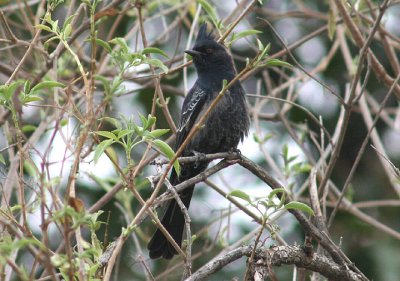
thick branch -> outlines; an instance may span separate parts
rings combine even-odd
[[[311,271],[319,273],[331,281],[362,281],[367,279],[347,268],[340,266],[323,255],[315,254],[311,257],[307,257],[302,248],[298,246],[274,246],[270,248],[266,247],[261,247],[256,250],[255,261],[252,267],[258,271],[269,272],[266,270],[262,270],[262,268],[266,268],[268,264],[273,266],[294,265],[298,267],[307,269]],[[186,280],[187,281],[204,280],[209,276],[225,267],[228,264],[244,256],[249,257],[253,250],[253,246],[242,246],[219,257],[211,261],[202,267]],[[266,275],[262,277],[267,277]]]

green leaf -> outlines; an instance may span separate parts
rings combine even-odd
[[[48,26],[41,24],[39,24],[34,26],[38,29],[44,30],[50,32],[52,32],[52,29]]]
[[[288,158],[288,147],[286,143],[282,148],[282,154],[284,159],[287,160]]]
[[[27,94],[30,92],[30,81],[28,80],[26,80],[24,84],[24,93]]]
[[[4,164],[5,165],[6,164],[4,156],[0,153],[0,163]]]
[[[242,38],[253,35],[257,34],[262,33],[261,31],[257,30],[244,30],[246,31],[239,32],[235,34],[232,35],[231,39],[231,43],[232,43]]]
[[[38,101],[43,100],[41,97],[35,96],[27,96],[26,98],[25,96],[21,102],[24,104],[34,101]]]
[[[29,161],[24,161],[23,167],[24,165],[24,170],[28,176],[29,175],[31,177],[35,177],[37,174],[38,169],[37,168],[33,162]]]
[[[145,118],[142,114],[138,113],[139,117],[141,120],[143,127],[143,128],[145,131],[148,126],[148,119]]]
[[[198,2],[202,7],[210,18],[213,23],[215,27],[219,27],[219,21],[217,13],[214,7],[209,3],[205,0],[198,0]]]
[[[109,139],[102,141],[96,148],[94,158],[94,163],[96,164],[100,157],[103,153],[114,141],[113,139]]]
[[[39,90],[44,89],[50,89],[56,87],[64,87],[64,84],[61,83],[56,81],[44,81],[39,83],[31,89],[31,93],[32,93]]]
[[[257,62],[259,62],[267,56],[271,46],[270,42],[268,45],[267,43],[267,46],[261,50],[260,50],[261,52],[259,56],[258,57]]]
[[[58,36],[55,36],[51,37],[47,40],[46,40],[44,44],[47,49],[49,43],[54,40],[58,40],[60,38]]]
[[[257,43],[259,51],[265,50],[264,49],[264,47],[261,41],[257,38]]]
[[[169,145],[165,142],[161,140],[157,139],[153,141],[154,145],[170,160],[175,156],[175,153]],[[173,165],[176,172],[179,177],[181,170],[181,169],[178,159],[177,161],[176,159]]]
[[[55,32],[57,32],[58,28],[58,20],[51,22],[52,27],[52,31]]]
[[[273,204],[272,205],[276,206],[278,209],[282,207],[285,202],[286,198],[286,190],[283,188],[278,188],[273,190],[272,190],[268,196],[269,202]],[[280,201],[278,205],[276,205],[273,201],[273,197],[276,196],[277,196]],[[276,195],[281,194],[280,198]]]
[[[22,128],[22,132],[26,133],[35,131],[36,130],[36,126],[30,125],[24,125]]]
[[[98,75],[94,75],[95,80],[97,80],[101,82],[104,88],[105,94],[108,95],[111,93],[110,88],[110,83],[104,76]]]
[[[140,52],[145,55],[146,54],[150,54],[152,53],[161,55],[167,58],[169,58],[169,56],[162,50],[158,48],[152,47],[148,47],[144,49]]]
[[[228,82],[226,79],[223,79],[222,84],[222,89],[223,89],[227,86]]]
[[[305,212],[310,215],[314,216],[314,213],[312,209],[307,205],[301,202],[295,201],[291,201],[293,202],[290,202],[283,207],[286,209],[292,209],[299,210]]]
[[[110,117],[103,117],[98,120],[104,121],[103,120],[111,124],[117,128],[121,128],[122,126],[121,122],[118,119]]]
[[[328,36],[331,41],[333,40],[336,29],[336,22],[334,13],[332,7],[329,9],[328,18]]]
[[[269,193],[268,198],[271,199],[276,195],[280,193],[282,194],[286,194],[286,192],[284,188],[277,188],[275,189],[274,189]]]
[[[144,129],[146,130],[150,128],[154,125],[156,121],[156,117],[153,116],[149,114],[147,119],[147,123],[145,128]]]
[[[110,53],[112,52],[112,49],[110,45],[105,41],[98,38],[95,39],[96,44],[104,48],[104,50],[105,48],[107,52]]]
[[[152,138],[158,138],[163,135],[169,132],[171,130],[167,129],[156,129],[150,132],[149,133]]]
[[[64,31],[66,27],[69,23],[70,25],[73,19],[77,14],[74,14],[70,16],[64,21],[63,25],[63,29]]]
[[[118,133],[118,139],[120,139],[125,136],[129,134],[133,134],[134,132],[134,130],[126,129],[122,129],[124,130],[120,130]]]
[[[287,159],[288,164],[289,163],[295,160],[298,156],[296,155],[294,156],[292,156]]]
[[[250,196],[246,193],[240,190],[234,190],[229,193],[228,192],[228,196],[236,197],[244,200],[248,202],[248,203],[252,203],[251,202]]]
[[[60,123],[61,127],[63,127],[68,124],[68,119],[62,119]]]
[[[71,33],[72,29],[72,28],[71,24],[67,24],[65,27],[65,29],[63,31],[63,36],[65,40]]]
[[[290,63],[282,61],[278,59],[269,59],[262,65],[271,66],[276,66],[292,68],[293,67]]]
[[[164,73],[168,73],[168,67],[165,65],[164,64],[161,60],[155,59],[146,59],[145,62],[146,63],[153,66],[157,67],[163,70]]]
[[[307,173],[311,171],[312,167],[312,166],[308,164],[303,164],[299,163],[293,166],[293,170],[298,173]]]
[[[124,38],[120,37],[117,37],[109,41],[110,43],[115,44],[121,47],[121,49],[125,51],[126,52],[130,51],[129,50],[129,48]]]
[[[106,137],[106,138],[114,140],[118,140],[117,136],[114,134],[108,131],[97,131],[93,132],[100,136]]]
[[[6,101],[10,101],[13,95],[17,88],[21,85],[21,81],[15,81],[8,85],[1,85],[0,88],[0,97]]]

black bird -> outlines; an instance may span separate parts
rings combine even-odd
[[[184,141],[191,129],[198,121],[221,90],[223,85],[223,80],[231,81],[235,77],[236,73],[232,58],[225,47],[217,42],[211,32],[207,34],[207,25],[203,24],[200,28],[193,50],[185,50],[187,54],[191,55],[197,72],[198,78],[186,97],[181,112],[181,118],[176,137],[175,150],[177,150]],[[234,150],[247,133],[249,126],[249,117],[245,99],[245,94],[240,82],[236,82],[229,89],[208,116],[203,127],[197,133],[183,151],[182,156],[191,156],[197,153],[207,154]],[[181,245],[185,220],[177,201],[173,199],[169,201],[161,222],[175,240],[177,244]],[[171,259],[177,252],[164,236],[161,231],[157,229],[148,245],[150,259],[161,257]],[[182,164],[180,177],[173,170],[170,176],[170,182],[174,186],[199,174],[207,168],[208,162],[202,162],[197,163]],[[189,208],[190,202],[194,189],[194,185],[183,190],[179,195],[186,208]]]

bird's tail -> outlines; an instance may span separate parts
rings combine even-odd
[[[171,199],[168,203],[167,207],[161,221],[162,224],[179,246],[181,246],[185,222],[183,214],[180,207],[175,199]],[[149,254],[150,258],[154,259],[159,257],[163,257],[166,259],[170,259],[177,254],[176,250],[159,229],[157,229],[148,245]],[[195,165],[186,165],[186,167],[182,165],[181,174],[179,179],[174,170],[173,170],[170,177],[170,181],[172,185],[176,185],[199,174],[200,173],[205,170],[208,164],[209,163],[198,163]],[[194,189],[194,185],[191,185],[178,194],[184,205],[188,210]]]
[[[178,245],[180,246],[182,241],[183,231],[185,222],[183,214],[176,200],[175,199],[168,201],[168,205],[161,221],[162,224],[166,229]],[[159,229],[157,229],[153,236],[148,245],[149,253],[150,258],[154,259],[162,256],[166,259],[170,259],[177,254],[176,250]],[[194,187],[194,185],[185,189],[180,195],[182,202],[188,210],[190,203]]]

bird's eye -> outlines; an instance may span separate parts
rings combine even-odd
[[[206,53],[210,54],[213,53],[214,50],[211,48],[207,48],[206,51]]]

